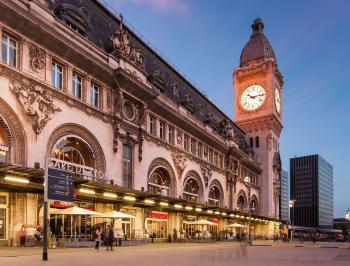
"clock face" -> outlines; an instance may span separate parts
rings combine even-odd
[[[241,96],[241,104],[244,109],[250,111],[258,109],[264,102],[266,97],[266,93],[263,87],[259,85],[252,85],[250,86],[244,90]]]
[[[275,104],[277,112],[280,113],[281,109],[281,100],[279,91],[276,87],[275,89]]]

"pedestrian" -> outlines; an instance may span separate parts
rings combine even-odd
[[[22,226],[19,233],[20,235],[20,246],[23,247],[24,247],[26,243],[26,239],[27,233],[26,229],[24,225],[22,225]]]
[[[97,227],[95,233],[95,248],[98,252],[99,251],[99,247],[101,242],[101,232],[99,227]]]
[[[113,251],[113,244],[115,240],[113,228],[112,230],[111,226],[108,226],[107,233],[107,249],[106,249],[108,252],[110,246],[110,250]]]

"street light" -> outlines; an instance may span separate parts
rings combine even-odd
[[[292,219],[292,227],[291,236],[292,242],[294,238],[294,223],[295,207],[294,209],[296,200],[292,199],[294,200],[290,200],[289,203],[289,207],[292,208],[293,213],[292,217],[291,221]]]
[[[248,232],[248,245],[252,245],[251,232],[251,210],[252,212],[251,203],[251,180],[249,176],[246,176],[244,179],[246,185],[248,189],[248,204],[249,218],[248,227],[249,225]]]

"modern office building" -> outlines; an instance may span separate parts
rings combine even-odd
[[[287,171],[283,170],[281,172],[281,179],[280,184],[281,182],[280,203],[280,219],[284,221],[289,221],[289,199],[290,201],[289,194],[289,175]]]
[[[43,169],[46,156],[51,168],[63,169],[74,176],[74,201],[50,201],[49,208],[51,229],[55,237],[65,240],[64,234],[73,230],[72,224],[56,215],[57,210],[75,206],[103,213],[114,210],[133,215],[134,219],[117,219],[115,229],[129,239],[147,238],[151,234],[163,242],[176,231],[189,238],[193,237],[195,228],[188,223],[198,220],[209,220],[213,222],[208,230],[213,237],[225,231],[230,223],[252,224],[253,234],[271,237],[278,226],[279,182],[280,161],[278,140],[282,127],[281,91],[283,82],[272,47],[263,33],[263,24],[260,18],[253,21],[251,37],[242,51],[238,69],[234,71],[236,115],[237,123],[225,114],[138,35],[115,13],[96,0],[58,0],[52,1],[36,0],[0,1],[0,55],[0,245],[19,245],[19,228],[24,224],[30,232],[43,222]],[[79,239],[89,239],[94,226],[98,224],[106,225],[107,221],[84,216],[76,225]],[[254,211],[249,221],[249,210]]]
[[[291,183],[290,196],[293,201],[294,199],[294,206],[291,210],[291,219],[295,226],[299,226],[321,228],[331,228],[333,221],[333,166],[319,155],[310,155],[290,159],[290,175]]]

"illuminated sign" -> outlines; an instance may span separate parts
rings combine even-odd
[[[166,213],[158,213],[152,212],[148,214],[148,218],[152,219],[156,219],[167,220],[168,218],[168,214]]]
[[[103,171],[95,169],[91,167],[86,166],[65,161],[53,158],[49,158],[49,168],[54,168],[56,169],[65,171],[73,174],[81,176],[82,178],[94,181],[97,179],[100,180],[107,180],[107,175]]]

